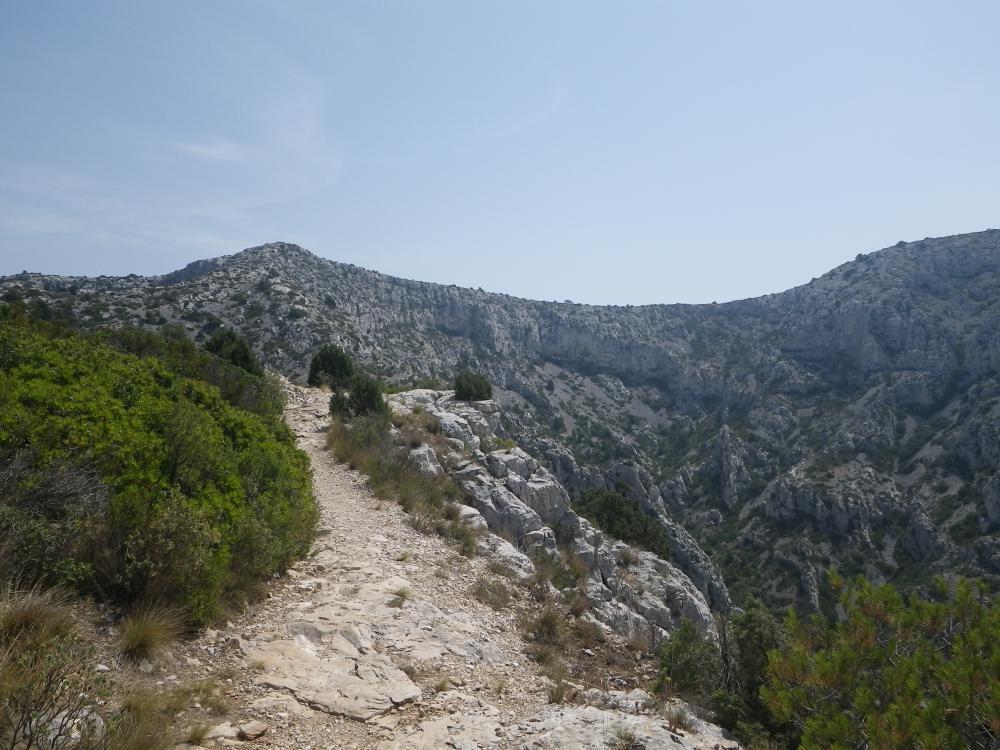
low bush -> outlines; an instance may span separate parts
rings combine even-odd
[[[380,381],[363,374],[356,374],[350,381],[349,391],[335,390],[331,396],[329,404],[329,410],[332,416],[339,419],[349,419],[353,417],[363,417],[375,415],[388,417],[389,409],[383,394],[383,385]]]
[[[386,415],[389,411],[383,395],[383,387],[380,381],[367,375],[360,374],[354,376],[351,382],[349,397],[350,410],[353,416]]]
[[[325,344],[311,359],[307,380],[308,384],[313,386],[326,385],[333,388],[339,388],[348,384],[355,373],[355,368],[353,360],[340,346]]]
[[[677,693],[694,698],[704,699],[711,694],[720,679],[720,656],[715,644],[698,631],[693,622],[685,618],[681,621],[661,648],[659,673],[655,690],[670,695]]]
[[[493,395],[492,386],[483,376],[468,370],[464,370],[455,377],[455,399],[463,401],[478,401],[490,399]]]
[[[263,375],[263,368],[247,342],[231,329],[224,329],[213,335],[205,344],[205,349],[210,352],[253,375]]]

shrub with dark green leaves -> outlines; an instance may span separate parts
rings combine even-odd
[[[265,417],[230,406],[214,386],[179,375],[155,358],[126,355],[90,338],[45,335],[28,325],[0,322],[0,558],[7,572],[23,580],[70,586],[124,603],[151,598],[180,607],[194,623],[212,617],[222,597],[243,591],[303,554],[311,541],[316,515],[307,457],[295,448],[293,436],[277,417]]]
[[[481,375],[468,370],[464,370],[455,377],[455,398],[462,401],[477,401],[491,399],[493,394],[492,385]]]
[[[611,536],[641,547],[665,559],[670,559],[670,546],[669,539],[663,527],[655,517],[645,512],[641,506],[627,497],[620,486],[618,490],[585,490],[573,503],[574,510]]]
[[[263,368],[247,342],[231,329],[223,329],[211,337],[205,344],[206,350],[227,361],[253,375],[263,375]]]
[[[670,694],[677,693],[693,698],[705,698],[716,688],[719,681],[720,673],[719,653],[714,643],[699,632],[692,621],[684,618],[661,648],[658,680],[656,686],[657,690]]]
[[[347,393],[342,391],[335,391],[332,395],[329,402],[329,410],[331,415],[340,419],[347,419],[352,416],[350,400]]]
[[[940,581],[931,599],[901,596],[891,585],[876,586],[859,579],[848,587],[834,577],[834,587],[840,589],[844,617],[837,622],[817,618],[804,622],[791,614],[786,622],[789,638],[783,649],[770,653],[767,684],[760,693],[777,718],[792,725],[804,748],[846,747],[901,748],[997,748],[1000,742],[1000,603],[966,581],[950,587]]]
[[[165,367],[175,374],[209,383],[218,388],[222,396],[229,404],[270,419],[279,418],[284,406],[284,395],[278,379],[270,375],[257,376],[225,359],[198,348],[187,336],[183,328],[175,325],[168,325],[155,332],[137,328],[127,328],[98,332],[99,340],[121,351],[141,357],[154,357]]]
[[[312,357],[307,380],[308,384],[314,386],[325,385],[335,388],[346,386],[351,380],[355,372],[354,361],[340,346],[326,344]]]
[[[383,396],[383,387],[381,381],[366,375],[358,375],[352,378],[349,398],[352,416],[382,415],[388,413],[388,407]]]

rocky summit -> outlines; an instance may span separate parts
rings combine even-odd
[[[775,604],[822,610],[832,602],[825,573],[830,567],[911,588],[922,588],[936,575],[967,575],[1000,582],[1000,230],[899,244],[865,255],[785,293],[720,304],[609,307],[527,300],[476,290],[405,280],[322,259],[293,244],[274,243],[194,264],[162,277],[85,278],[21,274],[0,279],[2,293],[34,305],[37,313],[97,326],[180,324],[198,339],[223,326],[237,329],[271,367],[294,380],[303,378],[311,356],[324,342],[338,343],[370,369],[403,386],[430,385],[431,391],[412,391],[434,407],[446,382],[462,367],[478,371],[494,383],[498,404],[491,415],[459,414],[439,404],[441,424],[467,425],[469,446],[480,438],[473,428],[481,417],[498,439],[512,438],[524,448],[501,455],[490,452],[460,475],[471,508],[490,522],[518,525],[521,536],[543,529],[587,542],[596,559],[615,551],[587,534],[596,533],[572,508],[591,489],[615,490],[658,521],[669,551],[640,565],[661,570],[657,586],[677,589],[674,610],[630,612],[667,623],[681,611],[697,619],[755,592]],[[615,580],[595,581],[594,601],[615,602]]]

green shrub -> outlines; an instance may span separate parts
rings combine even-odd
[[[247,342],[231,329],[225,329],[213,335],[205,344],[206,350],[227,361],[253,375],[263,375],[263,368]]]
[[[121,351],[141,357],[152,357],[175,374],[209,383],[218,388],[223,398],[231,405],[271,419],[280,419],[284,405],[284,395],[278,380],[271,376],[257,376],[221,357],[200,349],[188,338],[183,328],[169,324],[157,332],[134,328],[127,328],[98,333],[99,340]]]
[[[359,374],[354,376],[351,383],[349,400],[351,411],[354,416],[387,415],[389,410],[383,395],[383,387],[381,381],[366,375]]]
[[[720,669],[719,654],[714,644],[697,630],[693,622],[685,618],[679,624],[661,648],[656,691],[670,694],[677,693],[694,698],[704,698],[711,694],[720,679]]]
[[[65,585],[127,603],[150,598],[179,607],[196,623],[211,618],[223,596],[243,591],[306,552],[316,517],[307,457],[295,448],[292,434],[281,422],[232,407],[214,386],[175,374],[187,365],[125,355],[90,338],[46,336],[28,326],[0,323],[0,551],[6,572],[26,580]],[[191,351],[156,337],[142,340],[169,354]]]
[[[340,419],[347,419],[351,417],[351,409],[350,400],[347,394],[341,391],[335,391],[332,395],[329,402],[329,411],[331,415]]]
[[[343,387],[349,383],[355,372],[355,367],[352,359],[340,346],[326,344],[312,357],[307,380],[308,384],[312,386],[326,385],[335,388]]]
[[[493,394],[492,385],[481,375],[468,370],[464,370],[455,377],[455,398],[462,401],[477,401],[491,399]]]
[[[891,586],[874,586],[859,578],[853,585],[842,588],[840,602],[844,612],[844,619],[800,621],[791,613],[786,624],[790,638],[782,649],[771,653],[768,666],[768,681],[761,694],[779,720],[788,722],[800,736],[801,747],[873,747],[996,748],[1000,725],[1000,604],[966,582],[960,582],[950,590],[940,581],[932,599],[904,598]],[[834,588],[841,588],[842,581],[834,580]]]
[[[655,517],[645,512],[639,504],[626,497],[620,487],[619,490],[585,490],[573,503],[574,510],[611,536],[643,548],[669,561],[671,555],[669,539],[663,527]],[[625,568],[639,560],[633,551],[629,550],[622,553],[621,563]]]

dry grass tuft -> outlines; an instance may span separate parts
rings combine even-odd
[[[154,658],[164,647],[177,640],[182,632],[182,619],[177,611],[156,605],[146,605],[138,608],[120,624],[119,643],[122,655],[127,659],[136,662],[141,660]]]
[[[675,730],[691,731],[693,727],[693,723],[690,715],[686,709],[682,706],[677,704],[668,705],[664,710],[663,715],[670,729]]]
[[[402,608],[406,601],[410,599],[412,595],[410,590],[406,587],[402,587],[392,592],[393,598],[388,602],[388,606],[395,608]]]
[[[470,590],[474,598],[495,610],[501,610],[509,606],[512,599],[511,591],[499,580],[482,577],[478,577]]]
[[[0,645],[13,643],[16,639],[22,649],[28,644],[41,643],[75,634],[76,627],[67,596],[55,590],[45,590],[35,587],[27,589],[19,589],[11,583],[0,589]]]

